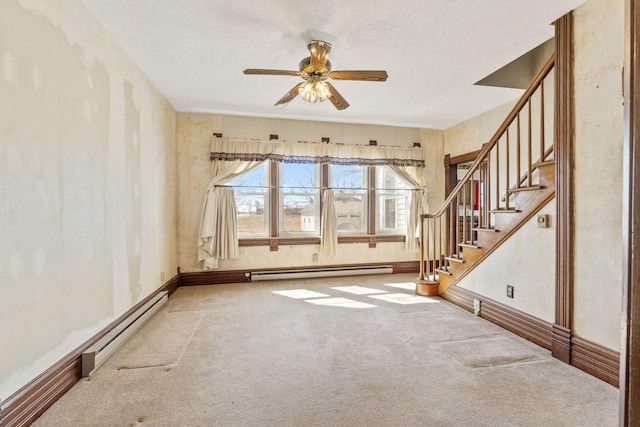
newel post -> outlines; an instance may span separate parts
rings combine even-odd
[[[430,250],[428,241],[429,237],[429,233],[425,231],[425,217],[421,216],[420,219],[420,275],[416,283],[416,294],[423,296],[437,296],[439,293],[439,283],[435,279],[435,275],[432,275],[434,266],[432,264],[431,256],[427,253],[426,266],[425,265],[425,253]],[[430,218],[427,220],[431,221],[434,219]],[[427,273],[425,276],[425,270],[426,269]]]

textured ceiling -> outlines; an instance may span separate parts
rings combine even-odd
[[[552,22],[586,0],[405,0],[391,3],[387,0],[296,0],[188,0],[84,0],[88,7],[178,111],[402,126],[444,129],[519,96],[521,90],[476,86],[472,84],[554,36]],[[329,101],[310,105],[298,97],[284,107],[273,107],[274,103],[301,81],[299,77],[281,76],[244,76],[244,68],[266,68],[298,70],[298,62],[309,54],[306,45],[313,39],[325,40],[333,45],[330,57],[334,70],[363,69],[385,69],[390,76],[386,82],[331,81],[351,105],[347,110],[337,111]]]

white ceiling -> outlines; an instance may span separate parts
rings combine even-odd
[[[587,0],[403,0],[392,2],[385,0],[187,0],[84,0],[88,7],[178,111],[194,112],[444,129],[520,96],[521,90],[476,86],[472,84],[554,36],[551,22]],[[281,76],[246,76],[241,72],[246,68],[265,68],[297,70],[299,61],[308,55],[307,44],[314,38],[332,43],[331,59],[333,70],[386,70],[390,76],[386,82],[333,81],[335,87],[352,106],[338,112],[329,101],[310,105],[298,97],[284,107],[273,107],[274,103],[301,81],[299,77]]]

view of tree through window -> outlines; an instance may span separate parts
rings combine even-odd
[[[321,166],[317,164],[305,164],[266,162],[247,175],[228,184],[234,187],[238,221],[238,232],[240,237],[262,236],[269,237],[272,232],[277,236],[296,235],[320,236],[321,200]],[[385,166],[367,167],[352,165],[329,165],[327,169],[329,187],[333,189],[336,212],[336,226],[339,233],[344,235],[377,233],[396,234],[405,234],[408,220],[408,210],[411,192],[411,187],[390,168]],[[374,174],[374,197],[369,198],[369,173]],[[275,213],[274,223],[278,225],[276,230],[270,230],[269,214]],[[369,230],[368,212],[376,213],[370,227],[375,223],[375,230]],[[277,168],[277,173],[272,176],[269,172],[269,167]],[[271,188],[277,196],[270,202]],[[278,182],[271,182],[276,176],[280,178]],[[270,204],[277,206],[270,209]]]
[[[234,181],[230,184],[234,189],[238,219],[238,233],[261,235],[266,235],[268,228],[267,218],[268,206],[268,184],[267,173],[268,169],[265,163],[247,175]]]
[[[334,189],[334,195],[337,219],[337,229],[339,233],[366,233],[366,187],[366,169],[361,166],[356,166],[332,165],[331,169],[332,175],[332,186]]]
[[[319,217],[320,213],[319,206],[319,166],[315,164],[293,164],[285,163],[280,165],[281,189],[280,193],[281,199],[280,231],[284,234],[319,234]]]

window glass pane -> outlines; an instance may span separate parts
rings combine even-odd
[[[337,220],[337,229],[339,233],[346,234],[351,234],[366,233],[366,211],[367,200],[366,197],[366,169],[360,166],[332,165],[331,170],[331,185],[334,190],[334,194]]]
[[[229,185],[235,188],[234,189],[238,221],[238,233],[239,237],[251,235],[252,236],[263,236],[267,235],[268,229],[268,198],[267,173],[268,169],[265,163],[247,175],[233,181]]]
[[[376,232],[383,233],[394,233],[405,234],[409,211],[410,186],[389,168],[385,167],[376,167]]]
[[[280,210],[280,233],[285,234],[308,234],[319,235],[320,216],[319,203],[319,165],[313,164],[306,164],[282,163],[281,167]]]

